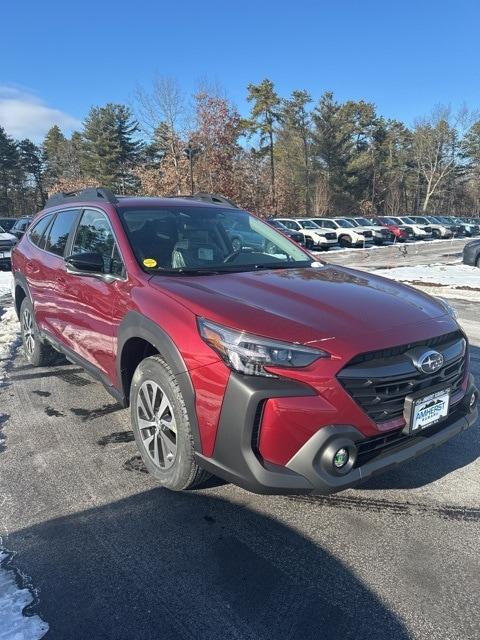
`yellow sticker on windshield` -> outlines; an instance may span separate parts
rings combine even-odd
[[[143,260],[143,265],[148,268],[154,268],[157,266],[157,262],[156,260],[151,258],[148,258]]]

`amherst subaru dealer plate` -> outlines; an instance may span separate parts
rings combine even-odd
[[[413,407],[411,423],[411,433],[414,433],[433,425],[448,415],[450,399],[450,390],[446,390],[438,391],[415,401]]]

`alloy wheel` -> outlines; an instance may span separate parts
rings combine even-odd
[[[167,470],[174,464],[177,450],[177,428],[172,406],[164,390],[155,382],[147,379],[139,388],[137,396],[137,421],[143,444],[153,463],[162,470]]]
[[[23,313],[22,320],[23,335],[24,343],[24,347],[26,351],[28,356],[32,356],[34,352],[35,348],[35,342],[34,327],[33,318],[31,313],[29,309],[25,309]]]

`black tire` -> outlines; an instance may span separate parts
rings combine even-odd
[[[345,235],[343,235],[339,237],[338,242],[341,247],[352,247],[352,242],[350,237]]]
[[[438,229],[434,229],[433,228],[432,233],[433,238],[438,239],[442,238],[441,237],[441,234],[439,230]]]
[[[480,268],[480,255],[479,255],[476,260],[476,267]]]
[[[306,237],[305,240],[305,248],[308,250],[313,250],[314,248],[314,242],[311,237]]]
[[[189,489],[204,483],[211,475],[196,464],[194,443],[185,402],[173,372],[160,355],[147,358],[140,363],[133,376],[130,392],[131,418],[134,436],[143,461],[148,471],[166,488],[177,491]],[[161,413],[163,399],[169,406]],[[155,396],[153,384],[157,386],[160,397]],[[149,422],[155,422],[156,426],[146,427]],[[150,388],[153,393],[147,399],[145,392],[149,393]],[[148,415],[150,409],[149,402],[154,410]],[[168,460],[169,455],[174,457]],[[145,416],[145,420],[140,416]]]
[[[53,364],[60,358],[60,354],[50,345],[40,339],[38,328],[36,323],[32,304],[28,298],[23,299],[20,309],[20,321],[24,353],[26,358],[30,364],[36,367],[45,367]]]

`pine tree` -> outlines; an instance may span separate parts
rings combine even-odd
[[[42,147],[45,166],[45,180],[47,189],[50,189],[64,174],[67,168],[67,141],[65,137],[58,126],[54,125],[47,133],[43,142]]]
[[[311,115],[306,106],[312,101],[309,92],[296,90],[292,94],[290,99],[284,100],[282,117],[283,125],[282,132],[283,144],[287,158],[285,169],[291,169],[296,175],[298,172],[297,167],[301,167],[300,172],[301,176],[294,175],[294,181],[298,183],[299,191],[303,192],[304,208],[306,215],[310,215],[311,207],[311,145],[312,141],[311,126]]]
[[[143,144],[135,137],[139,130],[138,123],[134,120],[130,109],[123,105],[110,103],[103,107],[92,107],[84,124],[83,140],[82,169],[87,177],[94,178],[99,184],[124,193],[132,189],[133,183],[131,171],[133,164],[136,160]]]
[[[280,99],[275,91],[273,82],[268,79],[264,79],[259,85],[249,84],[247,100],[253,103],[250,118],[250,127],[253,132],[259,133],[260,137],[260,148],[268,153],[270,160],[271,204],[273,211],[277,211],[275,171],[274,146],[275,127],[281,120],[281,104]]]
[[[16,180],[16,173],[19,167],[19,157],[17,145],[13,139],[7,135],[4,129],[0,125],[0,213],[6,215],[13,214],[14,198],[14,188]]]
[[[42,208],[44,206],[46,199],[44,188],[44,176],[42,154],[41,149],[28,139],[19,142],[18,147],[20,163],[28,183],[33,183],[34,187],[34,193],[33,202],[31,206],[32,209]]]

